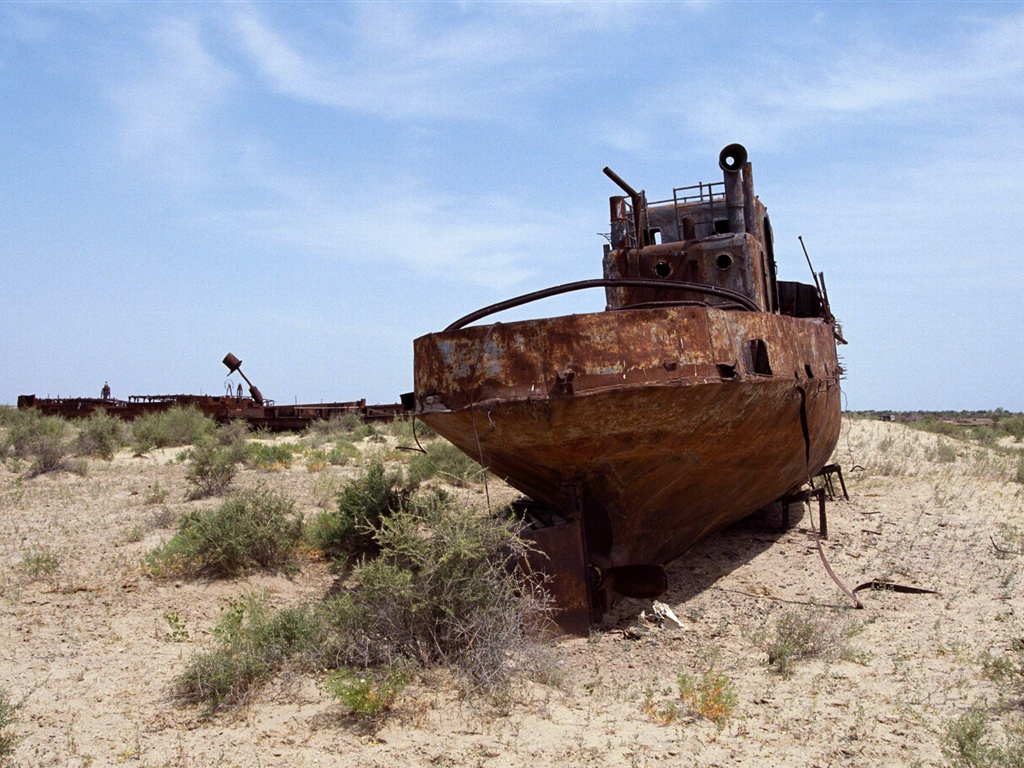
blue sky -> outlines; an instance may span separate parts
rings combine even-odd
[[[7,3],[0,6],[0,403],[13,404],[19,394],[95,396],[106,379],[115,394],[222,393],[227,373],[219,361],[230,350],[265,395],[278,401],[393,400],[412,387],[412,340],[482,305],[557,283],[599,276],[608,197],[618,191],[600,172],[606,164],[653,199],[670,195],[673,186],[720,179],[717,151],[732,141],[747,145],[758,193],[771,212],[781,277],[808,279],[797,236],[803,235],[851,344],[841,350],[848,373],[844,385],[849,409],[1024,409],[1024,268],[1018,225],[1024,202],[1024,4],[1019,3],[363,3]],[[533,306],[533,316],[603,309],[598,290]]]

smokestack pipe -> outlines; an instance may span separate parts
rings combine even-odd
[[[719,161],[720,168],[723,170],[729,231],[733,233],[744,233],[746,229],[744,213],[744,193],[740,171],[747,162],[747,152],[741,144],[735,143],[727,146],[720,152]]]

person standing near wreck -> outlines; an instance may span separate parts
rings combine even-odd
[[[105,400],[110,399],[111,394],[111,390],[108,382],[105,382],[101,390],[101,398]]]

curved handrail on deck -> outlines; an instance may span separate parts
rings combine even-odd
[[[445,332],[458,330],[475,321],[492,314],[542,299],[579,290],[601,287],[613,287],[666,288],[703,294],[734,301],[744,309],[752,311],[762,311],[750,298],[737,292],[705,284],[645,279],[619,279],[599,278],[572,282],[529,293],[487,306],[460,318],[445,328]]]

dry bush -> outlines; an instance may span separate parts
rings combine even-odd
[[[848,646],[848,639],[855,629],[846,621],[834,615],[818,611],[794,610],[785,611],[776,621],[772,631],[765,634],[760,643],[766,653],[769,667],[778,674],[788,677],[792,675],[799,660],[819,657],[835,658],[854,655]]]
[[[540,583],[517,568],[528,547],[516,534],[513,525],[434,495],[415,499],[381,521],[374,534],[380,550],[376,558],[356,566],[350,579],[359,587],[330,601],[331,623],[337,632],[336,645],[324,651],[336,655],[338,666],[387,667],[401,658],[425,667],[446,666],[458,670],[471,689],[499,696],[507,693],[534,630],[548,617],[548,601]]]

